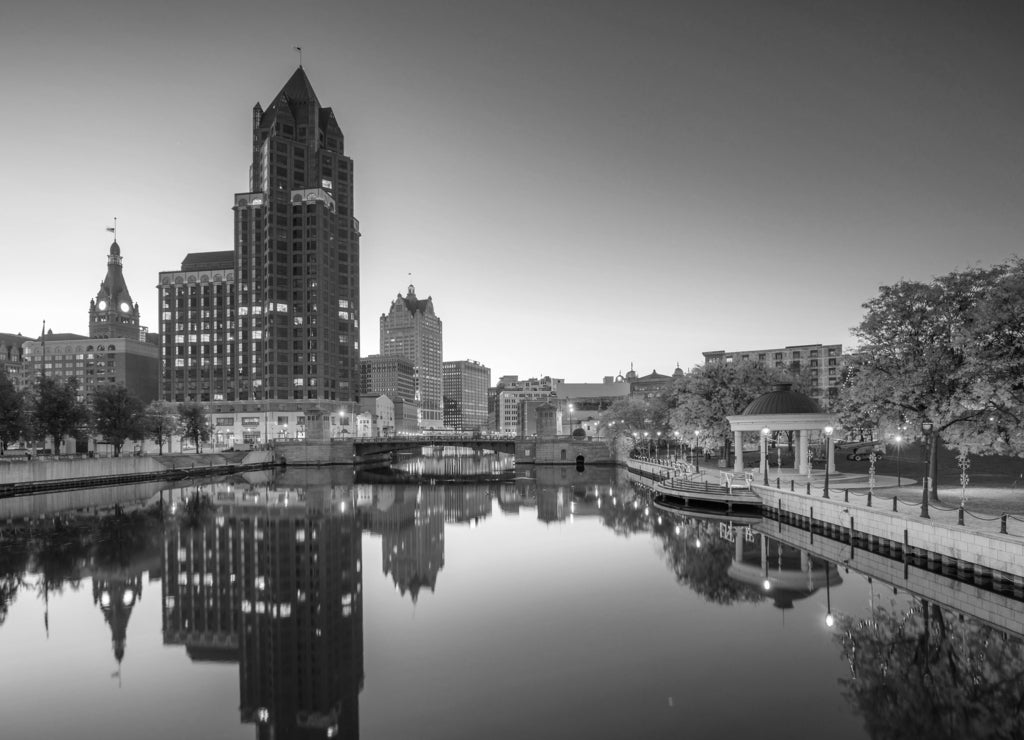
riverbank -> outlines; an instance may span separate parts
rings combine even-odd
[[[191,454],[150,455],[108,458],[35,459],[4,466],[0,471],[0,498],[33,494],[40,492],[175,479],[213,475],[270,467],[275,465],[274,452],[269,450]]]

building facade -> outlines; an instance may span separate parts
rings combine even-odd
[[[838,395],[842,377],[841,372],[842,344],[809,344],[766,349],[749,350],[733,352],[717,351],[704,352],[705,364],[750,361],[791,372],[795,375],[802,375],[805,371],[811,382],[810,388],[806,389],[807,394],[825,406]]]
[[[386,394],[393,399],[404,399],[413,400],[416,395],[414,366],[408,358],[399,356],[387,357],[378,354],[365,357],[360,360],[360,394]]]
[[[277,436],[266,420],[285,417],[293,424],[303,421],[299,436],[325,436],[356,408],[359,380],[359,226],[353,212],[353,161],[344,153],[344,137],[332,110],[321,105],[301,65],[265,110],[258,102],[252,114],[252,153],[248,192],[234,194],[234,250],[187,255],[180,271],[161,273],[160,287],[163,378],[161,391],[165,400],[202,402],[219,421],[233,420],[231,427],[218,428],[218,437],[259,442]],[[262,425],[251,420],[263,416]]]
[[[491,374],[490,369],[478,362],[471,360],[443,361],[444,426],[458,431],[481,431],[487,429],[487,399]]]
[[[24,345],[29,339],[19,334],[0,333],[0,372],[6,373],[17,387],[20,383],[24,359]]]
[[[88,401],[97,387],[106,384],[121,385],[146,404],[159,398],[160,358],[156,337],[147,334],[146,327],[140,326],[138,305],[132,300],[122,272],[121,247],[114,241],[109,248],[106,275],[89,306],[89,336],[72,333],[54,333],[51,329],[38,339],[23,341],[21,387],[29,387],[38,376],[77,380],[81,400]]]
[[[495,431],[501,434],[513,436],[529,435],[535,433],[536,421],[532,412],[540,402],[555,398],[555,388],[565,381],[547,376],[540,378],[532,378],[525,380],[519,380],[518,376],[502,376],[495,390]],[[532,405],[523,406],[523,402],[532,402]]]
[[[418,299],[413,285],[409,285],[406,297],[399,294],[392,303],[388,313],[380,315],[380,354],[385,357],[403,357],[412,362],[415,374],[416,400],[420,403],[421,409],[420,423],[423,428],[439,428],[444,426],[443,412],[442,333],[442,322],[435,312],[431,296],[426,299]]]

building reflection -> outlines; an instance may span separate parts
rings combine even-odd
[[[366,529],[381,537],[383,571],[394,583],[396,590],[404,597],[407,593],[415,604],[423,587],[434,592],[438,575],[444,564],[445,492],[437,486],[402,484],[379,484],[375,486],[376,495],[372,503],[364,508],[362,516]]]
[[[206,487],[199,493],[210,496],[213,506],[206,520],[191,528],[185,524],[167,528],[164,545],[163,612],[164,643],[184,645],[193,660],[238,661],[241,722],[255,724],[258,738],[357,737],[359,728],[358,697],[363,685],[363,630],[360,520],[351,487],[326,484],[297,486],[218,484]]]
[[[790,546],[756,532],[750,527],[731,527],[728,534],[734,541],[734,556],[728,570],[728,577],[744,584],[761,587],[777,608],[792,609],[796,601],[807,598],[826,586],[834,587],[843,583],[837,566],[820,559],[813,559],[807,551]]]

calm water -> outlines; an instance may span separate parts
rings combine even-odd
[[[788,737],[807,738],[1022,737],[1024,655],[1018,623],[1005,632],[944,605],[974,593],[974,587],[929,575],[928,601],[913,593],[915,578],[887,584],[879,574],[897,572],[885,558],[859,551],[773,523],[684,516],[658,510],[618,470],[539,467],[505,475],[489,460],[428,460],[404,465],[402,483],[340,469],[293,470],[161,491],[157,485],[70,494],[78,505],[104,506],[118,496],[127,507],[121,516],[64,515],[66,523],[13,521],[2,528],[0,558],[0,735],[4,740],[66,736],[90,738],[678,738]],[[52,511],[69,504],[63,494],[32,503]],[[1024,607],[1019,593],[983,597]],[[154,514],[161,497],[175,509],[163,521]],[[182,503],[197,491],[209,498],[209,506]],[[476,482],[457,481],[476,471],[495,479]],[[0,502],[0,520],[21,512]]]

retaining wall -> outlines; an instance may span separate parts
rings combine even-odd
[[[779,509],[845,528],[852,527],[857,532],[901,543],[906,542],[908,547],[922,549],[937,555],[971,562],[982,567],[1000,571],[1016,576],[1024,576],[1024,540],[1010,535],[974,532],[956,525],[949,525],[904,514],[853,506],[834,499],[823,499],[754,484],[752,490],[760,497],[764,508]]]

